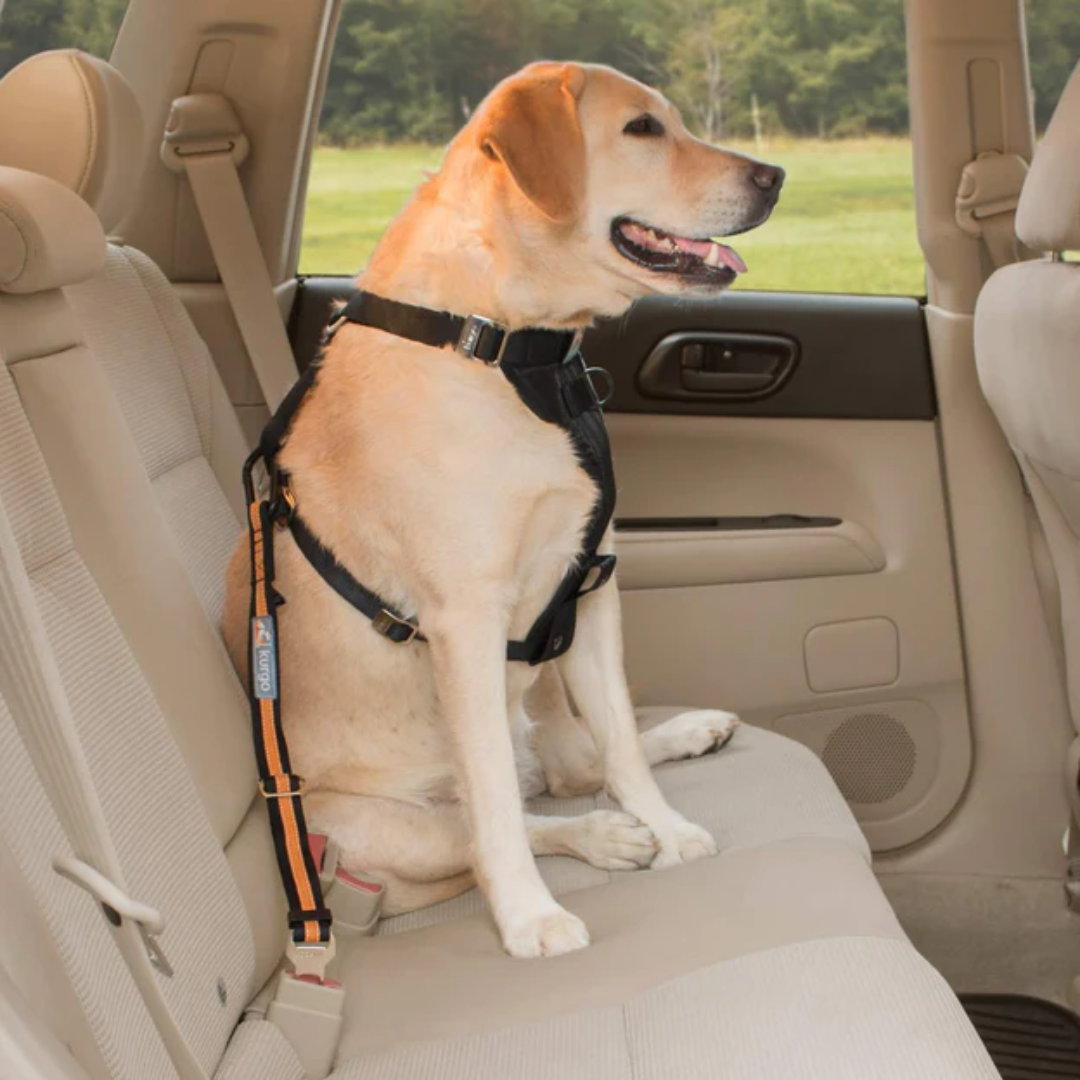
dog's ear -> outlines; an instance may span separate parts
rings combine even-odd
[[[578,113],[578,100],[584,88],[586,72],[577,64],[536,64],[500,88],[490,102],[480,136],[480,147],[484,154],[503,165],[521,192],[550,219],[561,224],[576,220],[585,184],[585,146]]]

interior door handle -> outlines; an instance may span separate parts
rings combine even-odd
[[[647,396],[670,399],[756,400],[777,392],[791,376],[797,363],[799,351],[797,341],[777,335],[704,331],[688,331],[668,335],[653,348],[638,374],[639,389]]]

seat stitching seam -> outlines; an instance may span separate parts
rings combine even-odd
[[[630,1080],[637,1080],[637,1073],[633,1056],[630,1035],[630,1024],[627,1011],[628,1003],[624,1003],[620,1005],[620,1016],[622,1024],[623,1034]]]
[[[76,190],[79,195],[83,195],[83,190],[90,173],[98,140],[98,136],[96,118],[89,89],[85,75],[74,56],[69,56],[69,60],[78,80],[86,106],[89,120],[90,138],[86,160]]]
[[[14,277],[0,280],[0,284],[7,286],[16,283],[26,271],[29,260],[30,242],[19,223],[4,207],[0,207],[0,212],[13,226],[23,242],[24,248],[22,263]]]
[[[60,356],[77,349],[86,347],[84,342],[79,341],[66,346],[35,354],[20,357],[16,359],[7,361],[7,366],[9,370],[22,364],[31,362]]]

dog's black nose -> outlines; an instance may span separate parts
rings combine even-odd
[[[783,184],[785,177],[785,171],[778,166],[764,165],[757,165],[752,172],[752,180],[755,186],[765,192],[773,192],[778,193]]]

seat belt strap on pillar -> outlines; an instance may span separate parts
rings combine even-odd
[[[222,282],[269,411],[273,413],[298,376],[297,368],[237,169],[247,156],[250,146],[232,104],[220,94],[193,94],[173,101],[161,150],[162,160],[172,171],[186,173]]]
[[[180,1080],[208,1080],[172,1015],[158,980],[173,973],[157,939],[166,926],[160,912],[131,898],[56,665],[7,516],[0,509],[0,693],[8,705],[21,738],[74,854],[55,861],[54,869],[89,893],[98,903]]]
[[[1028,168],[1027,162],[1017,155],[988,151],[980,154],[964,167],[956,199],[956,221],[965,233],[984,242],[994,270],[1029,257],[1031,253],[1020,243],[1015,232],[1015,214]]]

